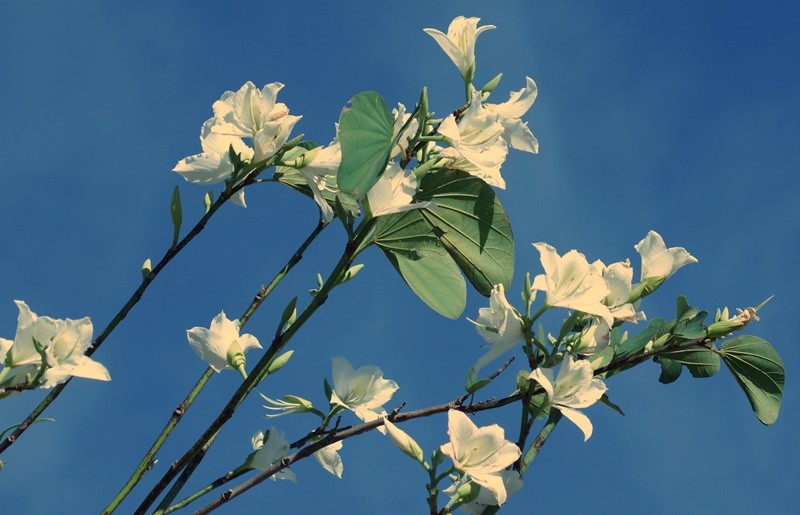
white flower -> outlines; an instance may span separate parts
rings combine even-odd
[[[448,413],[448,434],[451,441],[440,447],[441,452],[452,460],[456,468],[470,477],[473,482],[490,492],[495,503],[501,505],[506,501],[507,493],[500,473],[519,458],[522,451],[513,443],[504,439],[504,429],[496,424],[479,428],[462,412],[450,409]]]
[[[343,468],[343,463],[338,451],[342,449],[343,445],[343,441],[339,441],[322,448],[315,452],[314,456],[318,463],[327,471],[339,478],[342,478]]]
[[[456,65],[465,81],[470,81],[474,75],[475,67],[475,42],[478,36],[484,31],[496,28],[494,25],[476,26],[481,19],[476,17],[466,18],[460,15],[449,24],[447,35],[436,29],[428,28],[423,30],[433,38]]]
[[[334,356],[332,370],[333,390],[330,403],[340,405],[352,411],[364,422],[370,422],[386,415],[383,405],[389,401],[394,393],[399,387],[394,381],[384,379],[381,369],[372,365],[364,366],[354,371],[353,366],[344,358]],[[379,428],[382,432],[386,433],[384,428]]]
[[[256,337],[249,334],[240,335],[238,320],[229,320],[223,311],[211,320],[210,328],[197,327],[187,330],[187,338],[192,348],[199,357],[205,361],[217,372],[226,369],[237,369],[244,365],[244,353],[251,348],[262,348]]]
[[[503,138],[512,148],[533,153],[538,153],[538,142],[526,124],[519,119],[527,113],[537,97],[538,92],[536,84],[532,78],[526,76],[526,87],[510,94],[509,100],[501,104],[483,104],[486,109],[499,115],[499,122],[504,127]]]
[[[476,325],[476,330],[490,346],[489,351],[479,359],[472,369],[476,372],[493,360],[511,349],[524,339],[521,318],[507,300],[504,293],[504,287],[501,283],[494,286],[490,296],[490,304],[488,308],[480,308],[477,320],[471,322]]]
[[[548,306],[561,307],[591,314],[602,317],[609,325],[613,325],[613,316],[603,301],[610,291],[605,281],[596,269],[589,265],[584,255],[574,250],[570,251],[563,256],[559,256],[555,248],[546,243],[536,243],[532,245],[540,252],[540,258],[545,274],[540,274],[535,277],[532,285],[532,289],[546,292],[546,302]]]
[[[328,146],[315,148],[305,151],[297,158],[287,162],[291,167],[297,170],[305,181],[312,193],[314,199],[321,211],[324,221],[332,221],[334,212],[322,194],[326,189],[330,191],[338,191],[336,184],[336,175],[342,159],[340,143],[337,136]],[[301,151],[300,147],[296,147],[290,152]],[[288,167],[278,167],[278,171],[284,170]]]
[[[254,159],[260,161],[273,156],[287,141],[292,129],[301,117],[289,115],[287,105],[276,102],[277,93],[285,86],[278,82],[265,85],[262,90],[258,90],[252,82],[248,81],[237,92],[229,91],[225,92],[220,99],[213,104],[214,116],[220,123],[213,128],[214,132],[234,136],[251,138],[255,152]]]
[[[14,341],[0,338],[0,357],[9,370],[4,382],[14,384],[25,380],[26,375],[35,376],[43,364],[42,356],[34,343],[34,338],[41,347],[45,357],[46,370],[41,379],[41,387],[50,388],[64,382],[72,376],[108,381],[110,376],[106,368],[101,364],[84,355],[92,341],[93,326],[90,318],[86,317],[78,320],[66,319],[55,319],[45,316],[40,317],[29,308],[24,301],[14,301],[19,309],[18,324]]]
[[[417,186],[417,181],[413,171],[402,169],[396,162],[390,162],[375,184],[370,189],[367,194],[368,204],[373,217],[428,207],[434,203],[428,201],[412,203]]]
[[[399,428],[386,418],[384,418],[384,424],[387,434],[396,446],[404,453],[420,463],[424,463],[424,454],[421,448],[414,439],[405,432]]]
[[[661,277],[668,278],[684,265],[697,262],[698,260],[682,247],[674,247],[667,249],[663,239],[657,232],[651,230],[638,244],[634,246],[641,256],[642,260],[641,280],[656,277]]]
[[[499,121],[499,115],[483,108],[481,104],[481,94],[473,89],[471,104],[457,123],[453,114],[443,120],[439,127],[438,132],[445,137],[449,147],[442,149],[440,155],[452,160],[451,168],[463,170],[484,180],[487,184],[505,189],[505,182],[500,173],[500,168],[506,158],[508,151],[506,142],[503,138],[504,128]]]
[[[605,350],[610,343],[611,337],[611,328],[603,318],[597,317],[593,317],[590,322],[582,331],[578,342],[572,351],[588,356],[592,356]]]
[[[250,467],[264,472],[288,455],[289,445],[284,433],[272,426],[266,433],[258,432],[254,435],[251,441],[254,451],[248,459]],[[270,477],[272,480],[283,479],[288,479],[295,483],[297,482],[295,473],[288,468],[284,468]]]
[[[561,365],[558,375],[555,379],[552,369],[538,368],[531,373],[529,378],[540,383],[546,392],[549,404],[578,426],[584,434],[585,442],[591,436],[593,428],[589,418],[577,410],[590,406],[600,399],[607,389],[602,380],[593,378],[593,371],[589,362],[585,360],[573,360],[572,355],[567,355]]]
[[[603,277],[609,289],[609,293],[602,302],[609,307],[614,319],[624,321],[636,323],[637,321],[646,319],[644,312],[637,312],[635,306],[627,301],[631,296],[633,271],[630,265],[630,261],[626,259],[624,262],[618,262],[607,266],[600,260],[595,261],[591,266]]]
[[[200,139],[203,152],[199,154],[187,157],[177,163],[173,171],[183,176],[185,180],[192,183],[205,185],[218,183],[230,178],[234,170],[229,154],[229,148],[233,148],[234,152],[241,154],[242,160],[252,160],[254,151],[244,143],[240,137],[216,133],[213,129],[219,122],[216,118],[211,118],[202,125]],[[230,200],[245,207],[243,190],[239,190]]]
[[[487,506],[497,505],[497,502],[490,491],[483,488],[479,492],[477,496],[473,501],[460,505],[460,509],[472,515],[482,515]],[[518,472],[514,470],[502,470],[499,474],[502,480],[508,497],[513,494],[522,489],[523,481]],[[453,496],[458,488],[465,482],[463,480],[455,483],[443,491],[447,495]]]

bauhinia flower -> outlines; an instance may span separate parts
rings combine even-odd
[[[336,477],[341,478],[343,473],[343,463],[341,457],[338,452],[343,448],[343,441],[339,441],[322,448],[315,452],[314,456],[318,463],[327,471]]]
[[[603,301],[610,292],[606,282],[597,270],[589,264],[584,255],[574,250],[570,251],[563,256],[559,256],[555,248],[546,243],[536,243],[532,245],[540,252],[540,259],[545,272],[536,276],[532,284],[532,289],[546,292],[546,305],[554,307],[561,307],[587,313],[601,317],[606,321],[609,326],[613,324],[613,316]]]
[[[662,237],[656,232],[651,230],[639,243],[634,246],[641,256],[642,260],[641,280],[662,277],[667,278],[674,274],[677,270],[687,264],[696,263],[698,260],[682,247],[677,247],[667,248]]]
[[[383,405],[389,401],[394,393],[399,388],[395,381],[384,379],[381,369],[373,365],[368,365],[355,370],[345,358],[334,356],[332,370],[333,390],[330,402],[350,410],[364,422],[369,422],[387,415]],[[379,428],[384,434],[386,429]]]
[[[533,153],[538,153],[538,142],[528,127],[520,118],[526,114],[536,99],[538,92],[536,84],[532,78],[526,76],[526,85],[523,89],[511,93],[508,101],[500,104],[484,103],[484,108],[499,115],[499,123],[504,127],[503,138],[512,148]]]
[[[240,334],[239,320],[229,320],[223,311],[213,318],[208,329],[201,327],[197,327],[187,330],[187,338],[192,348],[199,357],[205,361],[217,372],[226,369],[236,369],[245,376],[244,368],[245,362],[244,353],[251,348],[262,348],[256,337],[249,334]]]
[[[417,181],[413,171],[402,169],[396,162],[390,162],[383,173],[367,193],[367,202],[373,217],[428,207],[434,204],[429,201],[413,203],[413,199],[417,186]]]
[[[191,183],[208,185],[218,183],[230,179],[234,171],[234,166],[230,159],[229,149],[233,148],[234,153],[240,154],[243,160],[252,160],[254,151],[244,143],[240,137],[216,133],[212,130],[219,122],[216,118],[211,118],[202,125],[200,137],[202,153],[187,157],[177,163],[173,171],[181,175],[187,181]],[[243,190],[239,190],[231,199],[236,204],[246,207]]]
[[[611,338],[610,327],[604,319],[599,317],[593,317],[590,322],[580,333],[578,343],[573,347],[572,351],[587,356],[592,356],[601,352],[607,348],[610,343]]]
[[[475,43],[478,36],[485,31],[496,28],[494,25],[477,26],[480,19],[475,17],[467,18],[460,16],[450,22],[447,35],[437,29],[427,28],[423,30],[435,40],[457,67],[466,82],[472,81],[475,70]]]
[[[337,137],[328,146],[316,148],[303,152],[301,156],[291,161],[291,167],[296,169],[304,179],[311,191],[314,199],[321,211],[324,221],[330,221],[333,217],[333,210],[325,199],[322,194],[325,190],[336,191],[336,177],[342,157],[340,144]],[[291,152],[300,149],[295,147]],[[282,167],[277,169],[280,171]]]
[[[600,260],[596,260],[591,266],[604,278],[609,289],[609,293],[602,302],[609,307],[614,319],[623,321],[636,322],[646,318],[643,312],[637,312],[633,304],[628,302],[632,289],[632,283],[633,271],[629,260],[622,262],[618,262],[607,266]]]
[[[277,95],[284,85],[277,82],[265,85],[260,91],[252,82],[248,81],[237,92],[229,91],[225,92],[220,99],[213,104],[214,114],[219,123],[211,129],[216,133],[248,138],[252,139],[254,151],[253,159],[257,161],[267,159],[277,153],[288,140],[292,129],[302,117],[289,115],[289,110],[285,104],[276,102]]]
[[[282,460],[287,455],[289,448],[289,443],[283,432],[272,426],[266,433],[262,432],[258,432],[252,437],[251,441],[254,452],[249,456],[247,464],[252,468],[256,469],[263,472]],[[284,468],[270,477],[274,481],[280,479],[288,479],[295,483],[297,482],[295,473],[288,468]]]
[[[386,429],[386,432],[394,444],[404,453],[420,463],[424,463],[424,454],[421,448],[414,439],[386,418],[384,418],[384,425]]]
[[[490,303],[489,307],[480,308],[477,320],[473,321],[469,319],[476,327],[477,331],[490,346],[489,351],[479,359],[472,369],[476,372],[493,360],[513,348],[524,339],[522,324],[522,319],[506,299],[503,284],[498,284],[493,287],[490,297]]]
[[[585,360],[574,360],[571,355],[567,355],[561,365],[558,375],[555,379],[552,369],[538,368],[531,373],[529,378],[540,383],[546,392],[549,405],[558,410],[567,418],[578,426],[584,434],[585,441],[590,438],[593,428],[589,418],[578,410],[590,406],[602,397],[607,388],[602,380],[594,378],[594,372],[589,362]]]
[[[482,488],[475,499],[458,507],[471,515],[482,515],[487,506],[497,505],[497,502],[490,491]],[[518,472],[514,470],[504,470],[499,473],[502,480],[508,497],[513,494],[522,489],[523,481]],[[463,480],[455,483],[443,491],[447,495],[453,496],[464,482]]]
[[[452,114],[443,120],[439,127],[439,131],[449,146],[441,150],[440,156],[451,159],[450,168],[463,170],[484,180],[487,184],[505,189],[505,182],[500,173],[500,168],[506,158],[508,151],[506,142],[502,137],[505,129],[499,121],[499,115],[483,108],[481,104],[481,94],[473,89],[471,102],[469,107],[458,122]]]
[[[446,455],[453,461],[455,468],[470,477],[472,481],[490,493],[494,504],[502,505],[508,496],[501,472],[517,460],[521,454],[520,449],[513,443],[505,439],[503,428],[496,424],[479,428],[463,412],[450,409],[448,413],[448,434],[451,440],[440,447],[441,452]]]
[[[16,384],[36,376],[43,365],[46,369],[36,386],[50,388],[64,382],[72,376],[107,381],[111,379],[106,367],[84,355],[92,342],[93,324],[88,316],[78,320],[66,319],[55,319],[45,316],[40,317],[30,309],[24,301],[15,301],[19,310],[17,331],[13,341],[0,338],[0,359],[5,365],[0,377],[5,376],[0,382],[8,384]]]

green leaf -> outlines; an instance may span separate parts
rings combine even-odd
[[[441,171],[428,174],[421,180],[417,200],[434,202],[437,207],[409,212],[423,217],[439,240],[458,265],[475,288],[483,295],[489,296],[494,285],[503,284],[506,290],[510,288],[514,271],[514,242],[510,222],[502,205],[490,186],[480,179],[460,171]]]
[[[715,352],[707,347],[703,346],[689,346],[667,352],[661,354],[662,358],[673,360],[685,366],[694,378],[704,378],[713,376],[719,371],[721,366],[719,355]]]
[[[440,171],[425,176],[421,181],[416,201],[434,201],[435,207],[414,210],[403,213],[381,217],[376,226],[374,240],[381,248],[407,251],[432,246],[441,246],[445,249],[475,288],[482,294],[489,296],[494,285],[503,284],[507,290],[512,282],[514,267],[514,243],[510,223],[503,207],[490,187],[480,179],[458,171]]]
[[[785,379],[785,371],[783,363],[780,357],[773,347],[765,340],[754,336],[744,335],[729,340],[722,345],[720,352],[728,368],[745,393],[758,419],[765,425],[773,424],[777,420],[782,399]]]
[[[647,327],[640,333],[629,338],[616,349],[615,358],[620,359],[624,359],[634,355],[640,353],[651,339],[658,336],[660,331],[669,326],[663,319],[657,318],[650,321]]]
[[[388,161],[393,139],[393,120],[387,104],[377,92],[367,91],[355,95],[351,100],[351,107],[344,107],[339,120],[339,139],[341,144],[342,158],[338,173],[338,186],[340,190],[357,198],[364,196],[385,169]]]
[[[660,364],[662,370],[658,380],[663,384],[668,384],[674,382],[680,376],[683,367],[680,362],[661,356],[655,356],[654,361]]]
[[[680,319],[684,313],[690,309],[687,299],[683,296],[679,296],[677,299],[677,312],[676,319]]]
[[[170,212],[174,230],[172,247],[175,247],[178,243],[182,221],[182,209],[179,188],[177,185],[174,189],[170,205]]]
[[[408,253],[383,249],[389,260],[407,284],[418,297],[436,312],[450,319],[457,319],[462,313],[466,304],[466,284],[457,266],[443,248],[439,247],[438,251],[430,249]]]
[[[676,336],[689,340],[702,339],[707,335],[707,328],[703,323],[708,314],[706,311],[701,311],[693,315],[691,319],[679,322],[676,326],[672,333]]]

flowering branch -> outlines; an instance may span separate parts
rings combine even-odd
[[[180,252],[184,248],[198,235],[202,232],[208,222],[224,203],[228,201],[233,195],[251,183],[259,173],[274,163],[276,159],[271,159],[250,172],[246,179],[232,188],[226,188],[191,230],[176,244],[169,247],[161,259],[144,278],[142,282],[123,306],[105,328],[92,343],[84,355],[91,357],[100,347],[108,337],[125,318],[131,310],[141,299],[144,293],[157,276]],[[17,427],[13,432],[0,442],[0,454],[14,443],[61,393],[71,381],[71,378],[54,387],[51,391]]]
[[[174,411],[170,418],[127,482],[121,490],[103,511],[103,515],[112,513],[134,487],[153,462],[155,456],[171,433],[207,382],[213,375],[214,371],[213,367],[207,367],[185,399]],[[328,224],[325,220],[320,220],[317,225],[267,286],[262,286],[242,316],[239,320],[239,328],[243,327],[258,308],[293,267],[300,262],[305,251]]]
[[[350,266],[370,233],[376,219],[370,219],[362,223],[352,240],[347,243],[344,253],[329,277],[309,304],[292,325],[276,337],[248,377],[236,391],[215,419],[201,436],[180,459],[174,462],[137,509],[136,513],[144,513],[147,509],[176,476],[199,453],[215,438],[221,428],[233,415],[236,409],[263,377],[271,362],[304,324],[326,300],[329,293],[337,284]]]

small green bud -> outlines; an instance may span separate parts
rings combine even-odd
[[[481,88],[481,92],[485,94],[490,93],[497,87],[501,79],[503,74],[501,72],[492,79]]]
[[[237,370],[245,365],[246,360],[244,355],[238,342],[238,340],[234,340],[229,347],[225,357],[227,361],[233,368]]]
[[[286,365],[286,364],[292,356],[295,350],[289,350],[274,359],[267,369],[267,374],[270,375],[276,372]]]
[[[709,337],[714,338],[723,337],[743,328],[753,319],[759,320],[755,308],[749,307],[744,310],[738,309],[739,313],[730,319],[726,319],[727,311],[726,307],[722,314],[722,318],[708,327],[707,333]]]
[[[632,290],[627,302],[629,303],[633,303],[651,294],[666,280],[666,276],[661,276],[659,277],[651,277],[645,279],[635,287]]]
[[[456,502],[465,504],[474,501],[479,495],[481,487],[470,480],[457,488],[453,498]]]

